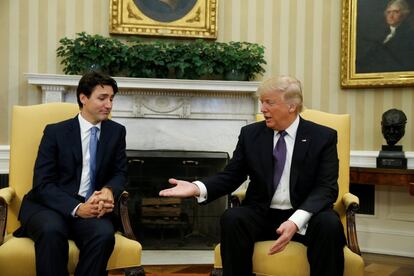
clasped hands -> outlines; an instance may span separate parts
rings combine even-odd
[[[114,208],[114,200],[112,191],[108,188],[103,187],[100,191],[95,191],[85,203],[80,204],[80,205],[76,212],[76,215],[82,218],[100,218],[106,214],[112,212]]]

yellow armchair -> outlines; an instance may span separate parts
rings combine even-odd
[[[355,212],[359,206],[359,199],[355,196],[349,193],[349,174],[350,152],[350,116],[347,114],[342,115],[332,114],[310,109],[307,109],[300,115],[305,119],[327,126],[336,130],[338,134],[338,142],[337,146],[339,162],[339,175],[338,179],[339,191],[338,199],[334,205],[334,208],[338,213],[344,226],[345,234],[347,238],[347,246],[344,247],[345,263],[344,276],[364,276],[364,263],[360,253],[356,234],[355,219]],[[306,246],[298,242],[291,241],[285,249],[281,252],[271,256],[267,255],[268,250],[274,241],[262,241],[255,243],[253,259],[253,272],[256,276],[309,275],[310,271],[309,264],[307,260]],[[222,267],[220,251],[220,245],[217,245],[215,249],[214,269],[212,275],[217,276],[222,275]],[[242,191],[232,195],[231,204],[236,205],[245,197]],[[262,120],[263,116],[261,114],[257,116],[257,120]]]
[[[78,104],[60,103],[51,103],[31,106],[13,106],[11,133],[9,187],[0,189],[0,274],[4,276],[25,275],[36,275],[35,264],[35,253],[33,240],[26,238],[16,238],[11,234],[20,226],[18,215],[23,196],[32,188],[33,170],[39,144],[46,124],[61,121],[75,116],[79,111]],[[141,254],[142,248],[140,243],[136,241],[129,222],[127,205],[128,193],[124,192],[121,196],[117,210],[123,225],[123,235],[119,232],[115,234],[115,247],[107,265],[107,270],[123,269],[126,275],[146,275],[141,265]],[[73,241],[69,241],[69,256],[68,269],[70,274],[74,273],[80,252]]]

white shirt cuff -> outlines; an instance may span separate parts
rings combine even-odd
[[[73,217],[77,217],[76,212],[79,207],[81,204],[80,202],[73,210],[71,214],[72,214]]]
[[[288,220],[293,221],[291,222],[295,223],[298,228],[298,229],[297,233],[305,236],[308,225],[308,223],[313,214],[304,210],[299,209],[295,211]]]
[[[195,181],[191,183],[195,184],[198,187],[200,191],[200,195],[197,197],[196,195],[197,202],[200,203],[201,203],[207,200],[207,191],[206,186],[201,182],[199,181]]]

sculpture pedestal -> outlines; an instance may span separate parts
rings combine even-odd
[[[383,145],[376,162],[377,168],[381,168],[402,169],[407,169],[407,160],[403,151],[402,150],[402,146],[395,146]]]

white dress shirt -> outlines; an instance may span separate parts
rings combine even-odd
[[[97,135],[98,141],[100,136],[101,122],[96,125],[91,124],[91,123],[82,117],[81,113],[79,113],[78,117],[80,128],[81,141],[82,149],[82,170],[79,190],[78,195],[85,197],[89,189],[90,183],[90,168],[89,164],[90,156],[89,150],[90,134],[90,130],[92,127],[96,127],[99,129]],[[76,208],[72,211],[72,215],[75,216],[77,210],[80,204],[75,207]]]
[[[284,169],[278,186],[271,201],[270,208],[276,209],[280,209],[284,210],[293,208],[290,201],[290,190],[289,190],[291,163],[295,140],[298,127],[299,123],[299,116],[297,116],[294,122],[285,130],[288,134],[284,136],[286,142],[287,152],[286,160]],[[304,235],[306,232],[307,226],[312,214],[304,210],[298,209],[292,215],[289,220],[295,223],[298,228],[298,233]],[[197,185],[200,190],[200,196],[196,199],[200,203],[207,200],[207,190],[203,182],[195,181],[194,184]],[[275,131],[273,145],[275,146],[280,136],[277,131]]]
[[[390,32],[386,37],[383,42],[383,44],[387,43],[390,39],[391,41],[391,38],[395,35],[396,27],[390,26]]]

